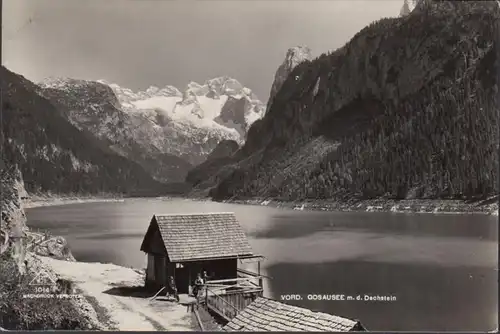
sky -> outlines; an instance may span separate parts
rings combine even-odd
[[[102,79],[135,90],[143,90],[152,85],[160,87],[171,85],[183,90],[190,81],[201,83],[208,79],[225,75],[235,78],[245,86],[253,90],[262,101],[267,101],[276,70],[283,61],[288,48],[298,45],[309,46],[314,57],[341,47],[363,27],[380,18],[397,16],[404,0],[3,0],[2,44],[2,64],[36,83],[48,77],[69,77],[78,79],[97,80]]]

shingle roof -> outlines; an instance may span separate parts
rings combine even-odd
[[[324,313],[316,312],[306,309],[281,303],[277,301],[263,297],[259,297],[244,309],[223,328],[226,331],[323,331],[334,332],[355,330],[356,326],[359,322]]]
[[[199,214],[185,214],[155,215],[159,230],[169,257],[170,261],[175,262],[179,262],[198,259],[204,259],[226,257],[234,257],[248,255],[252,255],[252,250],[250,245],[243,230],[236,219],[234,213],[201,213]]]

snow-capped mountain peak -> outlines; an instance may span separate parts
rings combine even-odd
[[[169,97],[176,96],[180,97],[182,94],[176,87],[172,86],[166,86],[162,88],[161,88],[154,86],[150,86],[144,93],[148,96],[150,97],[155,96],[165,96]]]
[[[193,81],[188,83],[183,93],[171,85],[161,89],[153,85],[144,91],[133,92],[132,90],[113,84],[107,84],[113,89],[125,112],[135,114],[140,113],[146,116],[161,113],[163,118],[199,128],[214,129],[225,131],[231,135],[232,139],[241,143],[244,139],[246,132],[252,123],[263,115],[265,106],[249,88],[245,87],[235,79],[225,76],[209,79],[202,84]],[[233,100],[241,100],[240,104],[235,104]],[[102,79],[98,82],[106,83]]]

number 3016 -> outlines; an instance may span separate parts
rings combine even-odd
[[[36,287],[35,290],[36,293],[51,293],[51,289],[48,287]]]

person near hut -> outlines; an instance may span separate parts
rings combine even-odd
[[[196,297],[197,298],[199,293],[201,290],[204,283],[202,276],[200,273],[198,273],[194,283],[193,293],[194,297]]]
[[[209,279],[209,277],[206,271],[203,271],[202,277],[204,285],[205,284],[206,284]]]
[[[177,302],[179,302],[180,299],[179,298],[178,291],[176,286],[175,281],[173,276],[169,276],[169,281],[168,279],[169,287],[169,293],[174,296]]]

